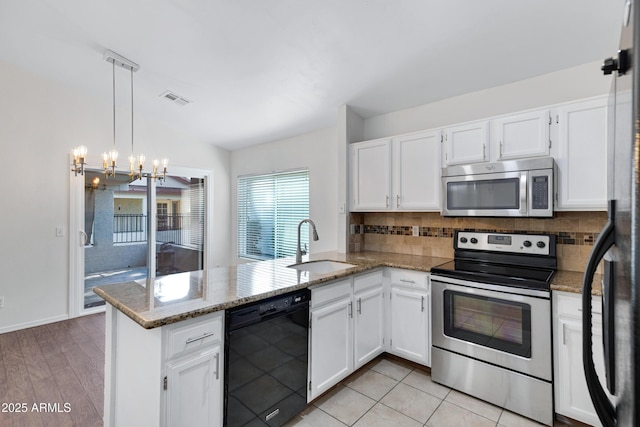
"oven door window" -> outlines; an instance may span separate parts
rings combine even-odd
[[[450,210],[484,210],[507,209],[520,209],[520,178],[505,178],[503,179],[492,179],[472,181],[455,181],[447,183],[447,208]]]
[[[444,290],[444,331],[445,335],[527,358],[531,358],[531,308],[528,304],[449,290]]]

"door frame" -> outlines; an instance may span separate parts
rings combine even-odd
[[[86,235],[84,228],[84,214],[85,204],[84,191],[85,179],[84,175],[69,174],[70,201],[69,224],[69,280],[68,303],[68,317],[72,318],[106,311],[104,306],[84,308],[84,281],[85,259],[84,252]],[[203,269],[205,270],[215,265],[213,259],[213,212],[214,190],[213,170],[172,166],[170,176],[181,176],[196,177],[204,179],[205,190],[204,195],[204,244]],[[151,264],[155,263],[155,252],[148,251],[148,266],[154,267],[149,269],[152,278],[155,274],[155,267]],[[147,209],[153,209],[153,215],[148,216],[155,226],[155,205],[147,202]],[[152,237],[149,240],[149,247],[155,247],[155,233],[151,233]],[[155,201],[155,185],[153,185],[152,197]],[[123,173],[127,171],[118,171]]]

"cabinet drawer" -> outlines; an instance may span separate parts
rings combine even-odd
[[[191,321],[178,323],[176,327],[170,327],[168,334],[167,359],[169,359],[189,353],[203,348],[221,341],[223,335],[222,312],[211,315],[205,316],[205,319],[198,318]]]
[[[376,286],[382,285],[383,279],[382,270],[372,272],[368,273],[354,277],[354,293],[357,293],[363,290]]]
[[[351,279],[346,279],[318,286],[311,289],[311,296],[310,307],[317,307],[326,303],[346,297],[350,297],[351,291]]]
[[[413,288],[422,289],[428,289],[428,283],[429,274],[427,273],[409,270],[397,269],[390,269],[389,273],[390,279],[392,285],[399,285]]]
[[[578,318],[582,318],[582,294],[568,295],[566,294],[556,293],[558,315],[563,316],[570,316]],[[592,313],[595,315],[601,315],[602,311],[601,298],[597,296],[592,296]]]

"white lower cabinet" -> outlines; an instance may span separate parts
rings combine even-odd
[[[310,331],[309,386],[308,401],[310,401],[330,388],[353,371],[353,331],[351,325],[351,318],[352,308],[350,292],[351,284],[349,280],[326,286],[344,288],[346,296],[317,308],[310,309]],[[314,291],[312,290],[311,300],[313,305],[314,297]]]
[[[121,312],[108,304],[106,314],[105,381],[105,405],[104,426],[126,426],[130,425],[155,427],[160,426],[172,427],[179,426],[222,426],[223,376],[223,312],[218,312],[152,329],[144,329]]]
[[[554,347],[554,362],[555,412],[573,419],[596,426],[601,425],[590,398],[584,375],[582,359],[582,324],[581,295],[554,291],[553,295],[555,340]],[[602,343],[601,302],[600,297],[592,297],[593,321],[593,347],[594,361],[601,384],[605,384],[603,348]]]
[[[221,413],[222,389],[220,379],[220,371],[221,345],[216,345],[204,351],[167,363],[166,368],[167,385],[166,396],[166,426],[207,426],[220,425]]]
[[[384,308],[383,277],[381,269],[373,272],[323,285],[311,290],[310,327],[309,389],[308,400],[311,401],[384,351]]]
[[[426,273],[393,269],[389,269],[390,284],[389,311],[390,333],[389,352],[400,357],[425,365],[430,367],[430,351],[431,345],[430,332],[430,292],[429,275]]]

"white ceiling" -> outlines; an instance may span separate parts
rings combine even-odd
[[[135,76],[136,111],[216,145],[230,149],[276,140],[334,125],[339,105],[348,104],[365,118],[602,59],[617,51],[623,0],[139,0],[0,0],[0,60],[14,63],[111,102],[111,67],[101,56],[109,48],[142,66]],[[193,102],[182,108],[158,96],[168,89]]]

